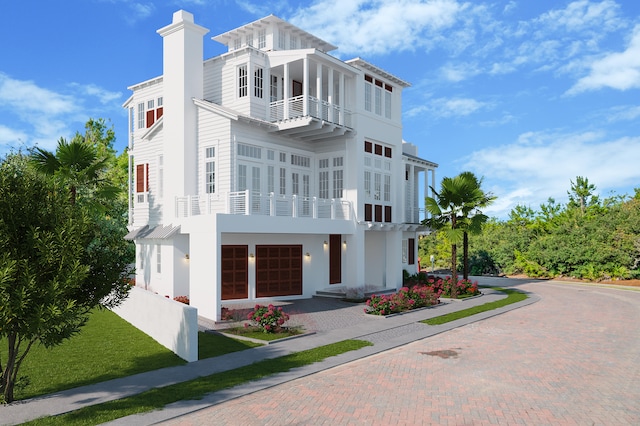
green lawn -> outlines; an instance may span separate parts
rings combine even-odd
[[[23,399],[108,380],[166,367],[185,364],[186,362],[151,338],[108,310],[96,310],[92,314],[87,324],[78,335],[58,346],[50,349],[39,346],[33,347],[23,363],[18,375],[27,377],[27,386],[16,388],[15,399]],[[260,345],[254,343],[236,340],[206,333],[199,333],[199,358],[204,358],[216,356]],[[0,359],[6,360],[7,351],[6,340],[0,340]]]
[[[497,301],[485,303],[485,304],[458,311],[421,321],[422,322],[431,325],[437,325],[442,324],[483,312],[499,308],[510,304],[519,302],[529,297],[525,294],[516,290],[500,288],[498,287],[491,287],[495,290],[500,291],[509,295],[505,298]]]
[[[161,388],[156,388],[134,396],[88,407],[64,415],[42,418],[26,424],[33,425],[90,425],[103,423],[133,414],[147,412],[161,408],[173,402],[200,399],[206,394],[235,386],[288,370],[321,361],[326,358],[367,346],[372,346],[370,342],[358,340],[348,340],[272,359],[268,359],[243,367],[232,370]]]

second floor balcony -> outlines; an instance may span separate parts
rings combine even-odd
[[[180,197],[176,198],[176,217],[187,217],[200,215],[223,214],[246,215],[276,216],[296,218],[331,219],[336,220],[353,220],[354,214],[351,202],[339,199],[322,199],[315,197],[305,197],[296,195],[288,196],[280,196],[273,193],[265,194],[245,190],[229,193],[225,196],[210,195],[198,196],[197,195]]]

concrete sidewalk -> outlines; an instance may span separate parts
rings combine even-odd
[[[17,424],[44,416],[57,415],[88,406],[122,398],[140,393],[153,388],[162,387],[208,375],[241,367],[263,360],[277,357],[348,339],[360,339],[372,342],[373,346],[350,352],[301,368],[212,394],[199,401],[181,401],[147,414],[131,416],[112,422],[112,424],[150,424],[171,418],[248,393],[311,374],[422,339],[535,302],[539,299],[533,294],[525,301],[439,326],[429,326],[418,321],[504,298],[505,294],[489,289],[482,289],[483,296],[462,301],[449,301],[433,307],[385,318],[363,314],[363,305],[348,304],[337,300],[316,299],[296,301],[287,311],[292,311],[292,323],[304,324],[306,330],[314,330],[315,334],[288,340],[183,365],[144,373],[69,390],[0,407],[0,424]],[[527,281],[499,279],[479,279],[481,285],[495,285],[506,286]]]

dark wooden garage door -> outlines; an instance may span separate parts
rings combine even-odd
[[[223,300],[248,298],[248,246],[244,245],[223,245],[221,249],[221,279],[222,283],[221,298]]]
[[[257,297],[267,297],[297,295],[302,295],[302,245],[256,245],[256,293]]]

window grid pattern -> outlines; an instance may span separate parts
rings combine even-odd
[[[238,97],[246,97],[248,92],[248,82],[247,69],[247,65],[242,65],[238,67]]]
[[[256,67],[256,68],[254,72],[254,96],[258,98],[263,98],[263,76],[264,70],[260,67]]]

